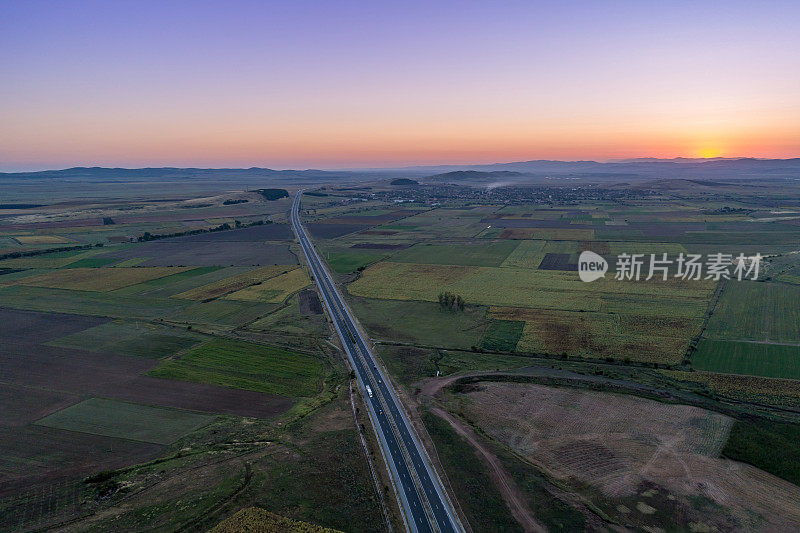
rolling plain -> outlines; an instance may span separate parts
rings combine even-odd
[[[800,283],[800,191],[795,184],[760,189],[677,180],[628,186],[545,183],[487,189],[463,184],[396,185],[384,179],[349,186],[317,185],[303,195],[301,218],[355,314],[374,345],[461,512],[473,531],[551,529],[781,530],[800,517],[800,478],[795,467],[800,401]],[[380,531],[403,527],[387,473],[346,363],[287,220],[291,197],[272,199],[255,189],[153,198],[138,195],[0,210],[0,367],[0,397],[9,408],[0,413],[0,529],[134,529],[145,519],[157,530],[225,528],[246,520],[301,521],[343,531]],[[667,278],[645,279],[650,255],[762,254],[759,279],[682,279],[671,264]],[[610,266],[604,278],[587,284],[578,277],[579,254],[587,249],[603,256]],[[640,280],[617,279],[619,254],[643,254],[643,274]],[[782,462],[767,452],[782,449]]]

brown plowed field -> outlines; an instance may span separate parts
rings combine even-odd
[[[702,527],[748,530],[789,530],[800,521],[800,488],[751,466],[717,457],[733,424],[729,417],[694,407],[666,404],[636,397],[527,384],[483,382],[467,391],[466,416],[485,432],[577,490],[585,492],[593,501],[620,522],[637,527],[665,525],[664,520],[675,520],[677,528]]]

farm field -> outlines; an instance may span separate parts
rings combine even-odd
[[[526,323],[524,321],[510,320],[492,320],[481,341],[480,345],[482,349],[493,351],[514,351],[516,348],[524,329]]]
[[[197,324],[211,326],[215,329],[224,331],[244,325],[268,314],[276,308],[277,304],[219,299],[207,302],[196,302],[181,308],[169,316],[170,321],[186,325]]]
[[[129,286],[116,290],[115,294],[122,296],[134,294],[166,297],[181,291],[184,286],[188,285],[192,287],[209,282],[209,278],[224,277],[247,270],[247,267],[234,267],[224,268],[216,266],[212,267],[196,267],[178,273]],[[123,265],[116,263],[115,268]]]
[[[27,244],[66,244],[74,242],[68,239],[54,235],[28,235],[26,236],[16,236],[15,240],[24,245]]]
[[[507,267],[526,268],[536,269],[545,255],[544,248],[548,241],[527,240],[523,240],[516,246],[506,258],[502,261],[501,266]]]
[[[174,295],[175,298],[195,300],[206,300],[218,298],[261,282],[272,277],[283,274],[297,267],[291,265],[276,265],[261,267],[249,270],[245,272],[185,291]]]
[[[272,347],[258,345],[246,342],[223,339],[218,339],[193,349],[178,359],[165,361],[148,374],[154,377],[214,384],[220,386],[265,392],[295,397],[311,397],[320,390],[325,367],[322,362],[314,357]]]
[[[341,531],[295,520],[274,514],[259,508],[244,508],[211,529],[208,533],[237,533],[243,531],[262,531],[310,533],[342,533]]]
[[[373,339],[403,342],[412,342],[423,345],[457,348],[467,348],[478,345],[488,322],[485,318],[485,307],[468,308],[465,312],[453,312],[441,310],[437,303],[427,302],[385,300],[366,298],[350,298],[351,307]]]
[[[171,409],[167,409],[98,398],[91,398],[50,415],[36,422],[37,425],[59,429],[158,444],[169,444],[204,425],[208,424],[213,418],[212,416]]]
[[[276,334],[299,336],[304,338],[315,336],[323,338],[331,334],[320,304],[318,312],[303,312],[299,303],[299,295],[290,298],[288,305],[269,314],[247,325],[247,330]]]
[[[709,321],[706,336],[711,339],[766,341],[780,343],[800,343],[800,286],[796,286],[779,283],[749,282],[736,282],[732,281],[727,283],[713,315]]]
[[[51,341],[48,345],[63,347],[81,349],[103,353],[112,353],[157,358],[164,357],[188,348],[205,340],[202,336],[183,330],[178,330],[152,324],[118,320],[109,322]]]
[[[677,280],[640,282],[600,280],[591,284],[582,283],[574,273],[556,271],[508,268],[467,267],[450,265],[421,265],[385,262],[370,266],[348,289],[353,296],[423,301],[436,301],[440,291],[446,290],[463,296],[467,303],[493,306],[489,316],[501,320],[517,320],[525,323],[516,349],[532,352],[600,357],[669,363],[676,363],[681,360],[692,337],[699,333],[702,318],[713,290],[713,284],[706,282],[686,282]]]
[[[334,272],[343,274],[353,272],[370,264],[385,258],[385,254],[364,252],[342,251],[327,252],[325,256],[327,263]]]
[[[246,301],[260,301],[272,303],[279,303],[283,301],[290,295],[308,286],[311,282],[308,276],[303,268],[297,268],[269,278],[257,284],[252,285],[226,295],[226,299]]]
[[[0,260],[0,268],[59,268],[81,260],[93,257],[103,252],[103,249],[94,249],[92,250],[70,250],[28,257],[20,257]]]
[[[52,271],[45,274],[24,278],[18,282],[19,284],[53,288],[87,291],[98,291],[107,292],[159,278],[184,272],[186,268],[178,268],[152,267],[150,268],[70,268]]]
[[[108,256],[120,261],[144,258],[138,265],[151,267],[160,266],[252,266],[297,264],[297,258],[289,249],[288,244],[272,242],[244,242],[224,240],[203,240],[191,241],[164,239],[144,243],[121,251],[111,252]],[[233,231],[217,233],[232,233]]]
[[[497,242],[497,243],[449,245],[419,244],[395,253],[390,260],[394,262],[405,263],[417,263],[451,265],[480,266],[499,266],[517,246],[514,242]]]
[[[692,365],[699,370],[705,371],[789,379],[800,379],[800,344],[794,345],[784,345],[764,343],[702,339],[692,357]]]
[[[582,177],[527,187],[467,187],[446,183],[399,188],[381,180],[330,185],[303,199],[304,221],[352,307],[415,417],[420,414],[472,530],[520,530],[480,455],[444,420],[426,415],[428,408],[447,408],[474,428],[506,469],[536,518],[552,530],[619,527],[702,531],[791,529],[800,516],[796,471],[795,410],[800,404],[798,287],[795,255],[800,224],[780,211],[798,209],[800,195],[768,194],[772,186],[721,191],[686,180],[585,185]],[[357,422],[350,407],[348,378],[329,325],[286,221],[289,200],[266,201],[259,192],[224,190],[200,199],[174,184],[165,199],[147,188],[132,202],[131,192],[111,184],[121,197],[77,207],[81,199],[19,213],[0,211],[0,246],[7,254],[87,244],[92,248],[0,259],[0,404],[8,406],[0,415],[0,530],[46,530],[73,519],[75,530],[135,530],[142,522],[157,530],[209,529],[239,509],[257,507],[275,515],[343,530],[379,531],[383,523],[358,432],[364,411],[356,394]],[[617,254],[721,253],[768,253],[763,282],[717,282],[713,281],[614,281]],[[610,262],[605,279],[584,284],[573,269],[582,250],[592,250]],[[426,386],[468,373],[485,375],[444,390],[427,404]],[[582,380],[593,386],[663,398],[665,402],[570,387]],[[467,305],[460,311],[442,310],[438,300],[444,290],[462,297]],[[560,386],[490,382],[493,371]],[[166,234],[208,229],[212,232],[149,240]],[[367,429],[369,455],[378,457]]]
[[[87,315],[149,319],[158,318],[178,312],[188,306],[190,302],[177,299],[131,296],[119,297],[110,292],[75,291],[28,286],[9,286],[0,288],[0,300],[5,307],[47,312],[56,309],[60,312]]]
[[[719,458],[734,421],[726,416],[693,407],[666,404],[634,397],[557,388],[528,384],[480,382],[462,394],[468,400],[464,414],[484,432],[537,464],[541,464],[557,477],[585,495],[612,518],[629,527],[648,527],[654,524],[683,528],[690,522],[716,528],[732,519],[738,527],[746,529],[765,526],[780,528],[795,522],[800,514],[800,488],[755,468],[739,463],[733,469],[729,460]],[[715,490],[704,491],[700,498],[685,481],[690,474],[693,483],[700,481]]]

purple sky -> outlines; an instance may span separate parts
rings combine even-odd
[[[657,156],[746,155],[789,158],[800,153],[800,2],[305,2],[106,1],[100,2],[4,1],[0,11],[0,170],[56,168],[74,165],[336,167],[496,161],[542,158],[570,159]]]

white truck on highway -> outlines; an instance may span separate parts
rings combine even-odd
[[[371,387],[368,385],[366,385],[366,390],[370,398],[374,397],[373,396],[373,393]]]

